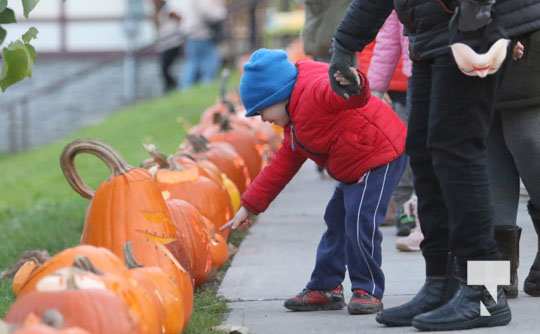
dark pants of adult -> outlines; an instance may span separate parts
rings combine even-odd
[[[178,57],[182,48],[179,46],[165,50],[161,52],[160,57],[161,70],[164,86],[165,91],[167,92],[177,88],[177,81],[171,73],[171,67],[174,62]]]
[[[430,61],[414,62],[408,93],[410,113],[407,143],[407,152],[410,157],[415,180],[414,186],[418,196],[419,215],[422,231],[425,237],[421,247],[426,263],[426,276],[444,276],[448,274],[448,253],[456,257],[462,275],[466,275],[466,261],[473,259],[498,259],[499,255],[495,241],[489,187],[487,165],[487,141],[494,109],[495,95],[502,69],[497,73],[482,79],[463,75],[458,69],[452,57],[448,55],[434,58]]]

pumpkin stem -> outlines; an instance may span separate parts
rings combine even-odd
[[[138,263],[135,258],[133,252],[132,245],[131,241],[127,241],[124,246],[123,250],[124,256],[124,260],[129,269],[142,268],[140,267],[144,267]]]
[[[104,162],[108,166],[111,171],[113,176],[118,176],[127,173],[132,167],[128,165],[126,161],[112,148],[106,144],[95,140],[76,140],[66,146],[61,154],[60,163],[61,168],[68,182],[75,191],[85,198],[89,199],[93,198],[95,191],[88,186],[82,180],[75,167],[74,161],[76,156],[82,153],[86,153],[94,155]]]
[[[209,150],[208,145],[208,140],[203,136],[201,135],[189,134],[185,137],[188,142],[192,147],[194,152],[196,153],[205,152]]]
[[[64,320],[63,316],[58,310],[54,309],[48,309],[43,313],[42,318],[43,323],[47,325],[56,329],[60,329],[63,328],[64,324]]]
[[[223,121],[224,116],[219,112],[214,112],[212,116],[212,123],[215,124],[221,124]]]
[[[169,168],[171,167],[167,157],[164,153],[160,152],[154,144],[143,144],[143,146],[155,163],[157,163],[160,168]]]
[[[49,253],[45,250],[32,250],[28,251],[25,251],[14,265],[6,270],[0,273],[0,280],[9,279],[13,279],[16,274],[19,270],[26,262],[31,261],[37,264],[38,267],[44,264],[50,257]]]
[[[227,132],[231,130],[232,130],[231,122],[230,121],[229,117],[222,117],[222,118],[219,124],[220,126],[220,130],[223,132]]]
[[[95,274],[99,275],[103,275],[103,272],[102,272],[96,268],[89,258],[85,256],[76,256],[74,260],[73,267]]]

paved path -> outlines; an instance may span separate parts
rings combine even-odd
[[[303,313],[289,312],[282,307],[283,300],[301,290],[308,279],[314,264],[316,246],[324,229],[322,214],[333,189],[333,182],[319,179],[313,165],[307,164],[266,213],[260,217],[259,222],[244,241],[227,274],[219,291],[228,300],[231,312],[226,320],[226,324],[247,326],[254,334],[308,334],[397,333],[415,333],[415,328],[385,328],[376,323],[373,316],[349,316],[345,310],[341,311]],[[387,307],[398,305],[410,299],[423,282],[424,264],[419,253],[399,253],[394,248],[394,227],[384,227],[383,232],[384,236],[383,257],[387,288],[384,302]],[[514,319],[510,326],[469,331],[467,333],[536,333],[540,324],[540,300],[529,297],[521,292],[520,298],[511,302]],[[522,203],[519,214],[520,224],[524,229],[521,251],[520,277],[525,278],[536,250],[536,239],[534,231]],[[347,300],[350,296],[349,282],[346,282]]]

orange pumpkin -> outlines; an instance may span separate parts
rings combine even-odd
[[[176,238],[176,229],[171,220],[168,209],[159,189],[152,176],[147,170],[140,168],[132,168],[109,146],[98,141],[90,140],[77,140],[67,145],[61,157],[61,166],[66,178],[73,189],[84,197],[91,199],[88,209],[82,236],[81,243],[108,248],[118,256],[123,256],[123,246],[127,241],[131,241],[134,254],[140,263],[146,266],[157,266],[161,268],[179,285],[185,284],[188,274],[174,258],[170,253],[178,242]],[[95,155],[106,163],[113,172],[109,180],[103,181],[95,192],[82,181],[74,166],[74,158],[81,153],[89,153]]]
[[[180,238],[190,245],[192,251],[193,265],[192,275],[197,286],[208,280],[212,267],[212,261],[209,240],[206,234],[202,233],[199,227],[203,218],[197,209],[192,205],[186,201],[175,199],[168,199],[167,202]]]
[[[121,275],[125,275],[128,270],[120,259],[114,254],[106,248],[90,246],[91,245],[82,245],[66,249],[41,264],[30,261],[24,262],[15,275],[13,286],[14,293],[18,296],[34,291],[37,283],[44,277],[49,275],[62,268],[71,266],[74,261],[77,257],[82,256],[89,258],[97,269],[101,271]]]
[[[43,292],[35,291],[18,298],[10,308],[6,316],[6,321],[12,324],[24,324],[28,317],[34,314],[40,317],[46,317],[51,309],[58,311],[62,317],[63,327],[79,327],[93,334],[108,334],[112,333],[123,334],[133,334],[140,333],[139,325],[131,315],[128,308],[118,296],[107,290],[89,289],[75,289],[63,291]],[[49,321],[45,322],[50,325]]]
[[[230,122],[228,118],[223,118],[219,124],[213,125],[206,128],[202,134],[205,137],[211,142],[226,142],[232,145],[245,162],[250,174],[250,178],[253,180],[261,170],[262,166],[262,151],[257,147],[258,143],[258,140],[254,132],[244,127],[237,126]]]
[[[223,236],[216,232],[215,228],[211,222],[207,219],[204,216],[202,222],[203,222],[205,231],[209,237],[210,245],[210,251],[212,260],[212,264],[215,269],[219,269],[225,264],[229,257],[228,250],[227,242]]]
[[[181,146],[180,151],[176,154],[182,154],[187,153],[198,161],[204,160],[208,160],[214,164],[234,182],[240,193],[243,193],[251,181],[248,169],[243,159],[236,151],[232,145],[223,142],[215,143],[209,143],[205,137],[194,135],[188,135],[186,138],[186,142]]]
[[[229,221],[232,217],[232,210],[228,193],[226,190],[207,178],[200,176],[198,168],[195,167],[191,168],[173,171],[166,169],[160,169],[156,172],[155,177],[160,190],[164,193],[167,198],[185,200],[194,206],[201,214],[209,219],[218,229]]]
[[[174,334],[182,332],[186,326],[191,315],[192,310],[192,306],[188,305],[184,305],[184,299],[179,288],[175,284],[159,267],[143,267],[138,264],[132,254],[130,244],[127,244],[125,249],[126,253],[126,262],[130,270],[131,275],[142,287],[146,289],[153,298],[153,302],[157,308],[161,310],[161,321],[163,325],[163,333],[169,333]]]
[[[73,327],[65,328],[63,315],[55,310],[48,310],[42,319],[32,313],[28,315],[20,325],[16,326],[14,325],[8,326],[7,331],[2,328],[3,322],[0,320],[0,333],[5,334],[9,333],[18,334],[90,334],[95,332],[89,332],[78,327]],[[97,331],[94,333],[101,333]]]
[[[139,326],[141,333],[162,333],[162,325],[160,315],[160,309],[156,308],[152,301],[152,296],[126,271],[123,275],[99,272],[88,258],[84,257],[77,257],[72,267],[65,267],[49,275],[42,278],[35,286],[35,290],[39,292],[63,292],[71,290],[107,290],[120,297],[128,308],[131,316]]]

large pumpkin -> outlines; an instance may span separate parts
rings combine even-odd
[[[97,269],[101,271],[121,275],[125,275],[128,269],[118,257],[106,248],[90,246],[91,245],[81,245],[64,250],[42,263],[36,263],[34,259],[22,263],[22,265],[15,275],[13,285],[13,290],[16,295],[23,295],[35,290],[36,284],[44,277],[49,275],[62,268],[71,266],[76,258],[81,256],[89,258]]]
[[[251,178],[247,167],[243,158],[236,151],[232,145],[224,142],[209,143],[207,139],[201,136],[193,135],[188,135],[186,138],[186,142],[181,146],[178,153],[179,155],[187,153],[197,160],[209,160],[221,170],[236,185],[240,193],[243,193],[251,181]]]
[[[81,239],[81,243],[108,248],[119,257],[123,256],[123,247],[129,240],[132,245],[134,254],[140,263],[145,266],[157,266],[161,268],[174,280],[180,285],[185,283],[187,273],[178,262],[173,261],[174,257],[169,255],[169,251],[174,251],[178,243],[175,226],[171,221],[167,206],[156,183],[151,174],[147,170],[140,168],[132,168],[109,146],[98,141],[90,140],[77,140],[67,145],[61,157],[61,166],[66,178],[75,191],[85,198],[91,199],[88,209]],[[113,173],[109,179],[101,183],[95,192],[82,181],[74,166],[74,158],[81,153],[87,153],[95,155],[106,163]]]
[[[35,291],[18,298],[10,308],[6,316],[6,322],[19,325],[23,324],[29,315],[34,314],[40,317],[46,316],[49,310],[56,310],[62,315],[64,327],[70,327],[77,326],[93,334],[108,334],[112,333],[123,334],[136,334],[141,332],[137,321],[133,318],[123,300],[113,293],[105,289],[74,289],[70,290],[46,292]]]
[[[192,297],[187,298],[183,296],[179,287],[158,267],[143,267],[138,264],[132,254],[130,244],[126,244],[126,262],[130,269],[130,273],[133,278],[152,295],[154,304],[161,310],[161,321],[163,325],[163,332],[174,334],[181,333],[186,326],[191,316],[192,306],[187,304]]]

